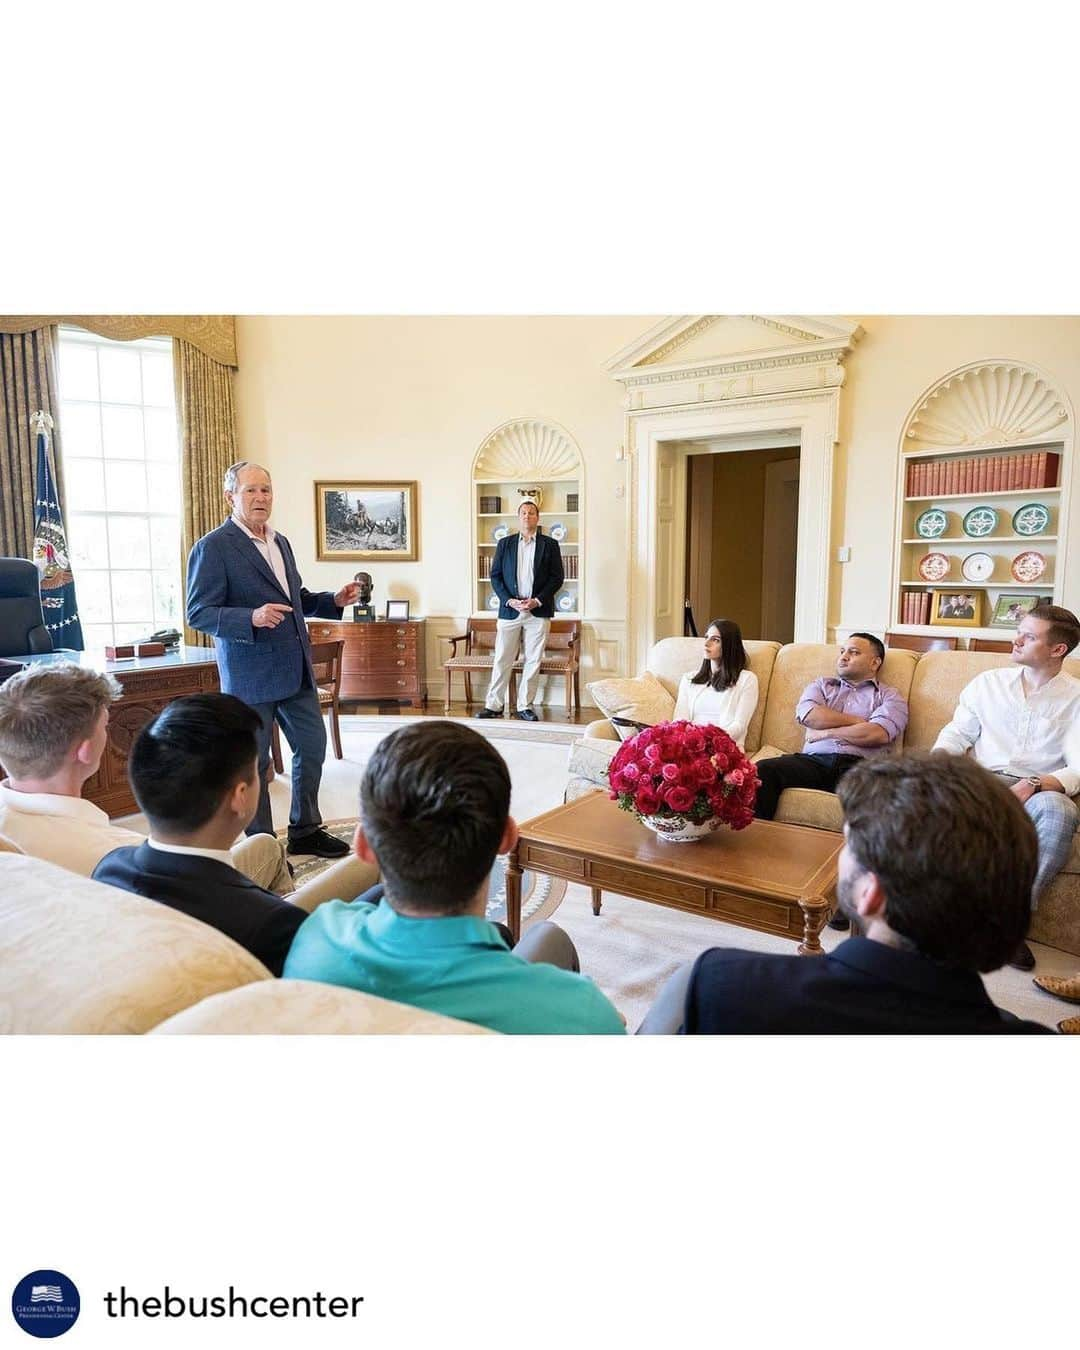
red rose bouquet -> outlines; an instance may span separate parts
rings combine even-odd
[[[753,763],[726,732],[718,727],[677,720],[648,728],[623,743],[608,767],[610,797],[624,810],[633,812],[663,838],[688,840],[725,824],[738,831],[751,823],[759,780]]]

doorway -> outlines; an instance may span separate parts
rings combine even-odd
[[[798,535],[800,446],[796,444],[768,448],[718,451],[705,449],[687,454],[685,569],[687,594],[699,634],[713,617],[728,617],[739,623],[745,638],[793,642],[795,626],[795,596]]]

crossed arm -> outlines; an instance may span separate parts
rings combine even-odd
[[[865,747],[874,747],[888,744],[891,738],[885,728],[879,724],[821,706],[809,710],[802,723],[807,729],[807,742],[830,739]]]

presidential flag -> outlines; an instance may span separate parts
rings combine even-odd
[[[55,481],[49,466],[49,431],[53,418],[39,410],[30,420],[37,433],[36,492],[33,559],[40,573],[40,591],[44,622],[56,648],[83,650],[85,645],[77,607],[74,579],[70,564],[64,526]]]

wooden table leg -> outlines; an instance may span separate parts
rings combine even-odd
[[[830,911],[829,901],[819,896],[801,896],[798,902],[803,913],[804,931],[803,941],[797,948],[798,954],[804,956],[820,956],[825,954],[820,942],[820,935]]]
[[[508,855],[505,883],[506,899],[506,921],[516,944],[521,935],[521,894],[522,872],[519,861],[517,846]]]
[[[598,916],[601,912],[602,892],[600,888],[591,887],[592,901],[592,911],[594,916]]]

